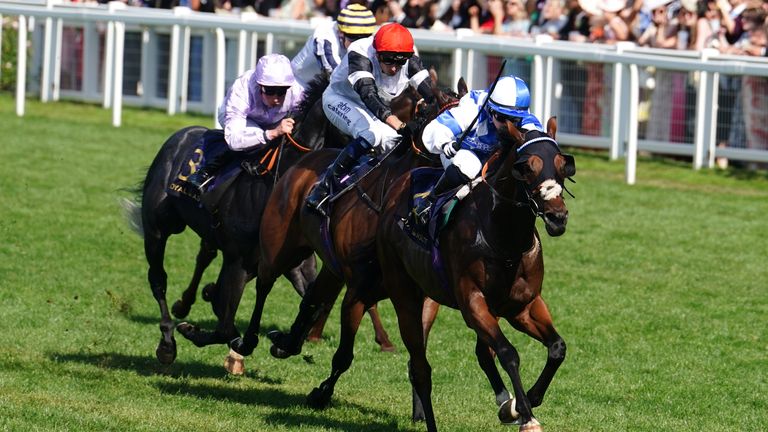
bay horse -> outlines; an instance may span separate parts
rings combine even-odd
[[[559,236],[565,232],[568,214],[563,195],[563,181],[575,174],[574,157],[562,153],[555,139],[557,122],[551,118],[547,125],[547,133],[532,130],[523,135],[511,122],[506,121],[506,131],[500,130],[500,138],[505,144],[494,174],[480,182],[455,208],[451,220],[440,234],[436,252],[444,270],[434,271],[433,252],[415,244],[400,226],[408,216],[410,173],[402,177],[390,188],[378,228],[376,245],[384,281],[385,295],[390,298],[396,311],[402,339],[409,353],[409,379],[422,406],[428,432],[437,431],[431,400],[431,368],[426,357],[425,335],[422,326],[424,299],[428,297],[441,304],[460,310],[467,325],[476,332],[479,342],[495,352],[501,365],[511,379],[514,396],[514,408],[521,422],[520,431],[542,431],[531,410],[542,403],[545,392],[565,357],[566,344],[555,329],[546,302],[541,298],[541,283],[520,283],[521,262],[540,246],[535,227],[536,217],[542,217],[549,236]],[[547,361],[535,384],[525,393],[519,373],[519,355],[498,326],[498,318],[504,318],[515,328],[543,343],[548,349]],[[542,260],[538,272],[543,275]]]
[[[403,155],[393,154],[358,182],[354,190],[335,198],[328,219],[305,205],[305,199],[324,171],[337,155],[337,151],[327,149],[307,155],[291,168],[278,183],[265,211],[261,227],[261,253],[256,290],[268,292],[279,275],[316,252],[324,263],[316,279],[307,289],[289,334],[272,331],[269,336],[273,343],[270,351],[274,357],[283,358],[299,353],[307,333],[319,315],[331,308],[345,283],[347,288],[341,307],[342,328],[339,346],[333,358],[331,381],[335,382],[342,373],[348,369],[352,362],[354,338],[365,310],[376,303],[368,298],[368,287],[381,282],[374,245],[377,222],[383,204],[382,200],[390,184],[409,169],[417,166],[438,164],[439,160],[430,157],[420,150],[420,133],[416,133],[411,139],[405,137],[398,150],[405,150]],[[459,97],[468,91],[463,78],[459,82],[459,95],[451,94],[436,87],[437,78],[431,70],[436,105],[432,107],[423,107],[416,115],[422,126],[441,111],[457,105]],[[249,327],[245,332],[241,346],[233,348],[240,354],[249,355],[258,343],[258,331],[261,311],[255,309]],[[327,404],[333,391],[333,385],[326,385],[327,392],[317,397],[310,395],[310,404],[317,405]]]
[[[347,142],[347,138],[328,122],[318,102],[327,83],[327,79],[309,90],[297,113],[294,141],[302,144],[294,145],[286,143],[284,137],[271,143],[272,148],[281,149],[275,169],[256,175],[241,174],[220,198],[215,218],[196,201],[188,197],[168,194],[168,186],[174,181],[182,166],[188,163],[191,152],[208,129],[201,126],[186,127],[174,133],[162,146],[149,168],[146,176],[138,190],[129,215],[143,236],[146,259],[149,265],[148,278],[153,295],[160,308],[161,316],[160,324],[161,336],[155,355],[162,364],[170,364],[176,359],[177,351],[174,335],[175,324],[170,314],[166,298],[167,278],[163,263],[167,239],[189,227],[200,236],[201,242],[192,279],[181,299],[174,304],[173,313],[182,318],[189,313],[203,272],[216,256],[218,251],[222,251],[223,261],[216,283],[208,286],[203,295],[211,301],[213,310],[218,320],[216,330],[208,331],[186,323],[179,324],[178,330],[196,345],[225,344],[237,339],[240,334],[233,323],[245,283],[256,275],[259,243],[258,231],[265,204],[277,178],[308,150],[315,150],[326,143],[340,145]],[[309,257],[284,273],[299,294],[303,295],[307,285],[316,277],[314,257]],[[415,103],[412,99],[402,98],[392,103],[403,120],[407,121]]]

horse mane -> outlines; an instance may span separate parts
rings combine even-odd
[[[295,116],[303,119],[315,104],[315,103],[321,99],[323,93],[329,84],[329,75],[326,73],[320,73],[315,76],[308,84],[304,91],[304,97],[297,107],[297,115]]]

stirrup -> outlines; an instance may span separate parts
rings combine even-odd
[[[434,204],[430,203],[419,212],[415,211],[418,210],[414,208],[413,213],[415,222],[422,226],[427,226],[429,222],[431,211]]]

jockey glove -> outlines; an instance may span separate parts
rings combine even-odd
[[[455,146],[456,142],[455,141],[451,141],[446,143],[445,143],[441,146],[441,150],[443,154],[444,154],[446,158],[450,159],[456,155],[458,150]]]

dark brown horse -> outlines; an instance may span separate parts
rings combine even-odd
[[[260,175],[241,174],[218,201],[218,213],[215,219],[195,201],[185,196],[174,196],[167,192],[169,184],[174,180],[207,128],[195,126],[177,131],[165,142],[150,166],[130,215],[144,237],[145,254],[149,265],[148,280],[161,312],[160,328],[161,338],[156,351],[157,359],[164,364],[171,364],[176,358],[175,323],[171,317],[166,298],[167,278],[164,268],[165,247],[169,236],[182,232],[189,225],[202,239],[192,280],[180,300],[173,305],[173,313],[179,317],[186,316],[194,302],[202,273],[220,250],[223,256],[223,263],[216,283],[208,287],[204,294],[211,300],[214,313],[218,319],[216,329],[212,331],[185,323],[179,324],[178,330],[197,346],[230,342],[238,339],[239,333],[234,324],[235,314],[246,282],[255,276],[258,262],[258,231],[264,206],[277,178],[306,151],[285,141],[273,141],[271,148],[281,150],[274,169]],[[313,97],[308,96],[297,114],[296,141],[310,149],[320,148],[327,142],[340,146],[348,140],[326,120],[318,101],[323,89],[318,85]],[[285,273],[299,294],[303,294],[307,285],[316,278],[314,257],[310,256]],[[415,99],[404,97],[392,102],[406,122],[414,110]]]
[[[475,331],[480,342],[494,351],[511,380],[515,407],[521,422],[521,431],[542,430],[531,409],[541,404],[547,388],[565,357],[565,343],[554,328],[548,309],[541,296],[541,283],[520,283],[521,262],[539,246],[535,225],[537,216],[543,218],[548,235],[557,236],[564,234],[568,215],[562,194],[564,179],[576,174],[573,158],[561,152],[555,140],[556,123],[552,118],[547,125],[548,134],[532,130],[524,135],[511,123],[507,122],[506,146],[499,159],[495,173],[476,186],[455,209],[452,220],[439,236],[439,253],[445,273],[434,270],[432,252],[415,244],[399,225],[408,216],[410,175],[403,176],[390,189],[380,221],[376,244],[384,280],[385,293],[390,297],[397,313],[402,338],[410,354],[409,377],[423,408],[428,431],[437,431],[431,400],[431,368],[426,358],[425,338],[422,326],[422,311],[425,297],[461,311],[467,325]],[[519,354],[503,334],[498,324],[498,318],[504,318],[515,328],[542,342],[548,349],[547,362],[535,384],[525,393],[519,373]],[[543,261],[539,273],[543,276]]]
[[[354,338],[364,311],[376,303],[369,298],[367,287],[381,284],[381,277],[375,257],[374,241],[378,217],[382,206],[382,200],[390,184],[409,169],[421,165],[432,165],[438,162],[417,150],[420,140],[417,133],[415,145],[406,147],[403,156],[393,155],[360,181],[355,189],[342,196],[333,203],[327,226],[322,225],[327,221],[304,204],[306,197],[325,169],[337,155],[336,151],[326,150],[313,153],[300,160],[278,183],[265,211],[261,229],[261,258],[256,290],[269,291],[277,277],[286,269],[316,252],[325,262],[316,280],[307,290],[289,334],[277,333],[269,334],[274,343],[271,351],[274,356],[282,358],[299,353],[307,332],[320,314],[332,307],[346,281],[347,288],[341,311],[342,329],[340,343],[333,360],[333,370],[328,382],[335,382],[342,373],[348,369],[352,362]],[[458,102],[458,97],[434,87],[437,106],[424,108],[416,115],[424,123],[435,117],[441,108],[446,109]],[[255,346],[261,312],[255,309],[250,328],[245,332],[243,346],[234,350],[246,355],[250,354]],[[313,404],[322,406],[331,398],[333,383],[323,386],[327,391]],[[462,79],[458,88],[462,96],[466,91],[466,85]],[[410,144],[404,141],[400,147]]]

